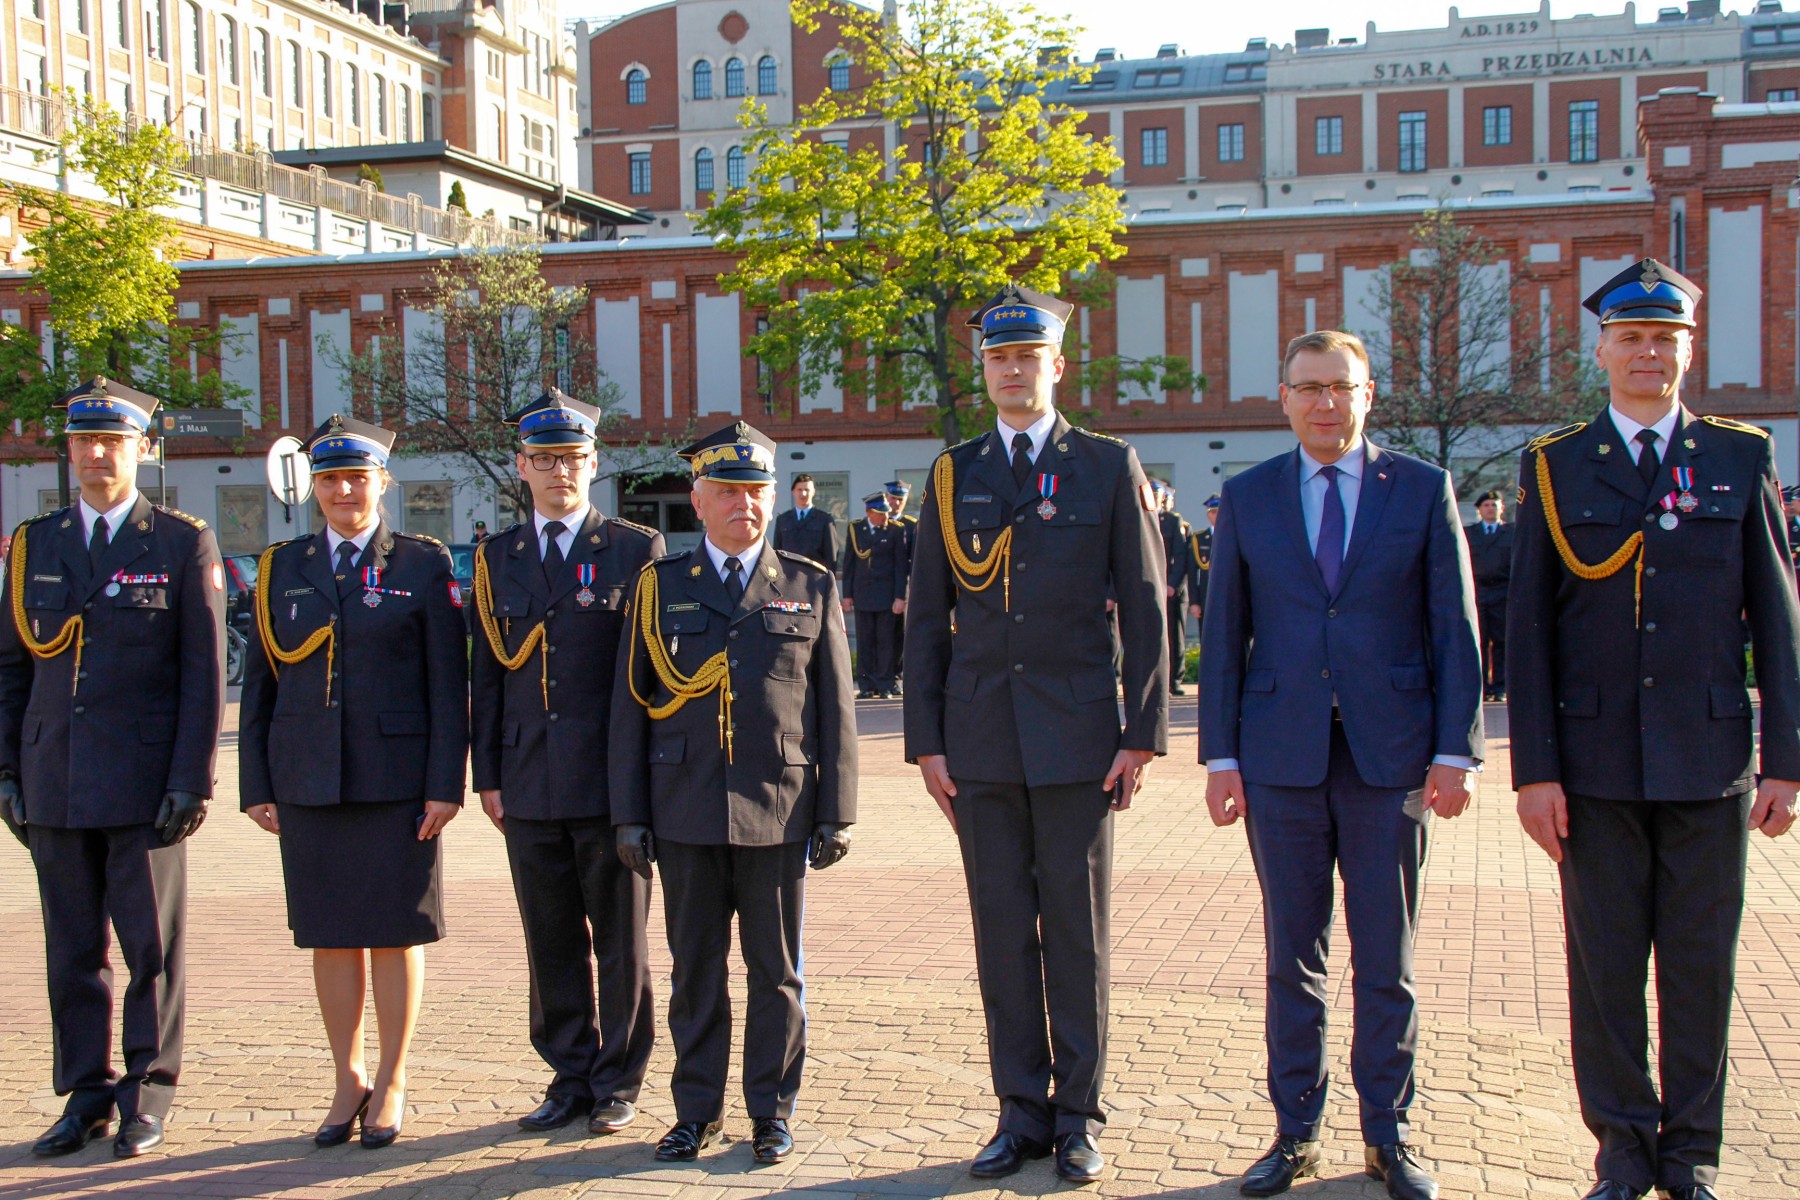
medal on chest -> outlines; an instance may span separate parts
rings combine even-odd
[[[1038,489],[1042,498],[1036,509],[1037,514],[1046,521],[1053,519],[1058,510],[1052,499],[1058,488],[1058,478],[1055,474],[1040,473],[1038,477]]]
[[[1663,497],[1657,502],[1665,510],[1658,519],[1658,525],[1664,530],[1675,530],[1679,524],[1679,518],[1674,510],[1677,504],[1676,495],[1672,492]]]
[[[1674,467],[1671,472],[1679,492],[1675,500],[1675,505],[1684,513],[1691,513],[1697,509],[1699,502],[1692,492],[1693,482],[1693,472],[1691,467]]]
[[[152,585],[168,585],[171,577],[166,573],[148,574],[127,574],[121,571],[114,575],[104,589],[104,594],[109,597],[119,596],[123,586]]]
[[[596,598],[591,586],[596,576],[596,569],[593,563],[578,564],[577,571],[578,582],[582,585],[576,596],[577,603],[585,608],[592,605]]]
[[[380,569],[373,566],[366,566],[362,570],[365,593],[363,600],[364,605],[372,609],[377,608],[382,601],[379,586],[381,573]]]

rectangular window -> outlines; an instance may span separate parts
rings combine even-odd
[[[401,141],[411,141],[413,127],[412,94],[411,89],[406,85],[398,85],[398,107],[396,128]]]
[[[1219,125],[1217,134],[1218,158],[1219,162],[1236,162],[1243,161],[1245,156],[1244,125],[1240,123]]]
[[[1770,90],[1767,96],[1767,103],[1791,103],[1800,100],[1800,89],[1792,88],[1779,88]]]
[[[1399,172],[1416,173],[1426,171],[1428,162],[1427,147],[1427,114],[1423,112],[1401,112],[1398,119]]]
[[[1512,107],[1508,105],[1483,107],[1483,145],[1488,146],[1507,146],[1512,144]]]
[[[204,53],[204,15],[200,5],[191,1],[186,5],[187,43],[189,58],[189,68],[193,74],[202,75],[207,73],[206,57]]]
[[[117,47],[123,49],[129,48],[131,44],[131,21],[130,0],[115,0],[114,9],[114,34]]]
[[[1168,162],[1168,128],[1146,128],[1141,131],[1141,165],[1148,167],[1157,166],[1166,166]]]
[[[427,141],[436,140],[436,123],[435,96],[428,93],[421,93],[421,138]]]
[[[71,23],[75,32],[86,35],[89,31],[88,0],[71,0],[70,7]]]
[[[167,48],[165,39],[166,31],[165,17],[160,0],[155,1],[146,5],[144,16],[145,24],[145,47],[151,57],[166,62],[168,58]]]
[[[372,101],[377,135],[385,139],[388,135],[388,105],[387,82],[383,76],[372,75],[373,89]]]
[[[270,33],[266,30],[257,29],[252,40],[251,63],[251,74],[258,92],[265,97],[273,96],[270,57]]]
[[[238,42],[238,26],[236,20],[222,15],[219,19],[219,43],[218,50],[222,74],[226,82],[233,86],[238,86],[240,82],[239,49]]]
[[[647,195],[652,191],[651,156],[648,152],[634,152],[629,154],[630,181],[629,190],[631,195]]]
[[[317,54],[318,74],[316,105],[321,115],[327,118],[333,117],[334,107],[334,79],[331,59],[326,54]]]
[[[297,108],[304,107],[305,80],[304,75],[304,52],[299,42],[288,42],[287,46],[288,56],[288,105]]]
[[[352,65],[346,65],[345,78],[348,124],[359,127],[363,124],[360,72]]]
[[[454,487],[450,481],[402,482],[404,532],[431,537],[444,543],[453,539],[451,503]]]
[[[1315,155],[1320,156],[1336,156],[1343,154],[1343,116],[1327,116],[1315,118]]]
[[[1593,100],[1569,102],[1569,161],[1574,164],[1599,161],[1599,143],[1598,102]]]

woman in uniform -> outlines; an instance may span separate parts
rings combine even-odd
[[[335,416],[306,443],[325,530],[269,548],[262,557],[242,699],[240,743],[242,809],[258,824],[279,836],[290,926],[297,946],[312,949],[315,986],[336,1070],[335,1098],[314,1140],[323,1147],[345,1142],[359,1119],[364,1148],[385,1147],[398,1137],[405,1111],[406,1057],[423,987],[424,945],[443,937],[439,835],[463,803],[469,733],[462,600],[444,545],[390,529],[380,501],[392,481],[385,468],[395,434],[370,424]],[[372,1081],[365,1068],[362,1023],[366,980],[372,983],[382,1053]]]

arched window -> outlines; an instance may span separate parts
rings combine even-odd
[[[647,101],[647,77],[644,71],[634,67],[626,74],[627,103],[631,105],[644,105]]]
[[[745,93],[745,68],[741,59],[732,56],[725,64],[725,96],[730,97],[742,97]]]
[[[711,99],[713,94],[713,71],[710,62],[703,60],[694,64],[692,74],[692,95],[695,100]]]
[[[711,194],[715,189],[714,166],[714,157],[711,150],[703,147],[695,151],[694,164],[695,190],[697,194]]]
[[[191,1],[185,5],[187,46],[190,70],[195,74],[206,74],[207,58],[205,53],[204,20],[203,11],[199,3]]]
[[[777,92],[778,84],[778,76],[776,63],[772,56],[764,56],[758,61],[757,72],[757,89],[759,95],[772,95]]]
[[[848,91],[851,87],[850,76],[850,60],[841,54],[831,60],[828,66],[828,86],[831,91],[838,92]]]
[[[737,189],[743,188],[746,183],[746,166],[745,157],[741,147],[733,146],[727,152],[726,174],[728,188]]]

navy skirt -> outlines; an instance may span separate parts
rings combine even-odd
[[[441,837],[422,842],[415,836],[424,807],[422,800],[387,803],[343,803],[325,806],[277,805],[289,922],[297,946],[304,948],[399,948],[439,941],[444,935],[441,898]]]

